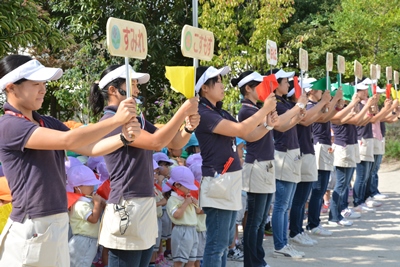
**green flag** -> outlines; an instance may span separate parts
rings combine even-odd
[[[324,91],[328,89],[329,91],[331,87],[331,81],[329,76],[328,79],[328,88],[326,88],[327,78],[325,77],[321,79],[313,82],[310,84],[312,84],[311,88],[314,90],[320,90]]]
[[[343,95],[343,99],[349,101],[351,101],[353,96],[355,92],[355,90],[353,86],[348,84],[342,84]]]

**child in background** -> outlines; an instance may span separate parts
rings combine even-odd
[[[194,267],[194,262],[196,261],[198,241],[198,235],[196,231],[197,219],[196,214],[202,212],[198,207],[198,201],[190,195],[190,191],[199,189],[194,185],[194,177],[190,169],[184,166],[179,166],[172,169],[170,178],[163,186],[163,191],[166,195],[170,195],[167,202],[167,213],[174,225],[171,236],[172,256],[174,263],[174,267],[180,267],[185,265],[187,267]]]
[[[12,209],[11,202],[12,198],[10,189],[8,185],[8,183],[5,177],[3,176],[4,177],[0,177],[0,233],[1,233],[5,225],[10,214]]]
[[[206,226],[206,215],[201,209],[201,213],[197,213],[197,222],[196,229],[198,236],[198,243],[197,254],[195,263],[195,267],[199,267],[201,266],[201,262],[203,259],[204,252],[205,246],[207,229]],[[201,160],[200,163],[196,162],[191,164],[189,167],[193,174],[196,182],[200,185],[202,176],[201,165]],[[194,154],[191,156],[196,155],[198,154]],[[198,199],[198,194],[197,197]]]
[[[74,188],[74,192],[82,195],[75,204],[74,203],[69,212],[69,218],[73,236],[69,241],[70,261],[70,267],[90,267],[97,252],[97,244],[99,229],[99,220],[106,204],[104,199],[98,195],[94,194],[94,186],[98,185],[102,182],[96,179],[95,175],[91,169],[84,165],[80,165],[69,168],[67,174],[68,183]]]
[[[154,178],[154,190],[156,199],[157,213],[158,235],[157,240],[156,238],[156,243],[153,249],[153,253],[152,257],[150,261],[149,267],[156,267],[156,263],[158,267],[171,266],[166,262],[162,253],[162,242],[161,238],[162,232],[162,219],[163,212],[162,208],[167,204],[167,200],[164,197],[162,191],[162,186],[163,176],[159,175],[159,166],[155,160],[153,160]]]
[[[164,257],[168,260],[172,260],[171,249],[171,239],[172,223],[169,217],[166,212],[166,208],[164,205],[162,208],[163,212],[162,219],[162,240],[165,240],[166,245],[166,249],[164,252]],[[155,160],[159,167],[159,171],[158,172],[160,177],[158,178],[163,181],[166,177],[168,179],[170,175],[170,167],[174,165],[174,162],[170,159],[168,157],[165,153],[162,152],[158,152],[153,154],[153,159]]]

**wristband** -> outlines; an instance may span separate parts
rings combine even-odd
[[[340,111],[344,108],[335,107],[336,112],[337,111]]]
[[[123,134],[121,133],[120,135],[120,139],[125,147],[126,146],[127,146],[133,142],[134,141],[129,141],[125,138]]]
[[[191,134],[196,130],[189,130],[185,125],[184,128],[185,132],[186,132],[190,134]]]
[[[369,113],[367,113],[367,116],[371,117],[375,116],[373,114]]]

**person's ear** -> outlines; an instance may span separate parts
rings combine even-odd
[[[252,92],[253,88],[252,88],[248,85],[246,85],[245,88],[246,93],[251,93]]]
[[[117,93],[117,88],[113,86],[109,86],[108,91],[108,93],[112,95],[116,95]]]

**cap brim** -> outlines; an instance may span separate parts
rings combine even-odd
[[[285,78],[290,78],[294,77],[295,73],[294,71],[292,72],[285,72],[285,71],[281,69],[282,70],[279,70],[276,74],[275,72],[276,79]]]
[[[230,68],[229,66],[224,66],[226,67],[223,67],[217,70],[216,72],[212,73],[210,77],[208,78],[213,78],[218,76],[219,75],[223,76],[227,74],[228,72],[229,74]]]
[[[100,180],[96,179],[92,179],[87,181],[82,182],[82,184],[80,185],[85,186],[92,186],[102,184],[102,182]]]
[[[131,79],[137,79],[139,84],[143,84],[147,83],[150,79],[150,75],[146,73],[142,73],[136,72],[131,74]]]
[[[62,77],[63,73],[63,70],[59,68],[54,68],[44,67],[33,73],[24,77],[24,78],[28,80],[41,82],[53,80],[57,80]]]
[[[183,186],[190,190],[194,190],[192,191],[198,190],[198,187],[194,184],[189,184],[185,182],[186,183],[181,183]]]
[[[294,96],[295,90],[294,88],[292,89],[288,92],[287,97],[291,97],[293,94]]]

